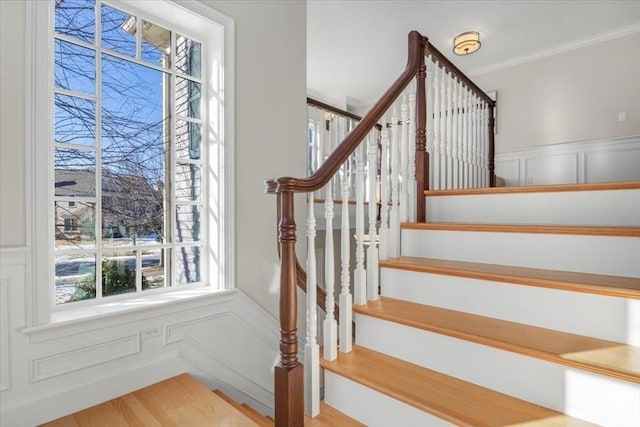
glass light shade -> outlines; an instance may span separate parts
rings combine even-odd
[[[453,52],[458,55],[466,55],[474,52],[478,50],[481,46],[479,33],[474,31],[469,32],[461,33],[454,38],[454,43]]]

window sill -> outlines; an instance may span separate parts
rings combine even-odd
[[[30,342],[39,342],[61,337],[76,333],[81,329],[83,331],[100,328],[173,313],[183,311],[187,311],[205,305],[230,301],[237,292],[235,289],[229,290],[220,290],[208,286],[200,288],[161,293],[133,299],[128,299],[61,310],[52,313],[50,323],[22,329],[21,333],[29,336]]]

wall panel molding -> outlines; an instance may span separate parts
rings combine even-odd
[[[538,146],[500,152],[496,154],[495,162],[497,175],[504,178],[507,186],[520,186],[544,184],[587,183],[598,182],[640,180],[640,135],[620,138],[587,140],[558,144]]]
[[[69,350],[38,356],[30,357],[29,362],[30,382],[38,382],[46,379],[71,373],[83,369],[120,359],[141,352],[140,334],[136,333],[128,336],[96,342],[89,345],[74,348]]]

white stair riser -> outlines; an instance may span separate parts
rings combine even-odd
[[[325,403],[364,424],[370,427],[388,427],[392,426],[413,427],[452,427],[452,424],[372,389],[327,370],[325,370]],[[429,386],[425,383],[425,388]]]
[[[402,232],[402,255],[527,267],[633,277],[640,277],[640,238],[584,235],[567,235],[524,233],[457,231],[405,229]]]
[[[357,325],[356,344],[470,382],[595,423],[607,426],[640,425],[640,385],[612,378],[471,342],[358,314],[356,318]],[[606,410],[592,404],[594,400],[607,403]]]
[[[426,198],[427,222],[456,222],[510,224],[584,225],[595,226],[640,226],[640,189],[622,190],[533,193],[524,193],[473,195],[435,196]]]
[[[458,277],[402,270],[390,268],[381,268],[381,287],[383,295],[393,298],[525,324],[634,345],[640,345],[640,300],[635,300],[576,292]]]

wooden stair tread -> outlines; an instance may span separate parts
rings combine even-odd
[[[423,193],[427,196],[438,196],[496,194],[529,193],[552,192],[587,191],[621,190],[632,189],[640,189],[640,181],[625,181],[623,182],[614,182],[575,184],[543,185],[504,187],[465,189],[439,190],[428,190]]]
[[[640,278],[603,275],[531,268],[448,260],[404,256],[378,262],[380,266],[389,268],[485,280],[573,291],[625,298],[640,299]]]
[[[334,426],[355,427],[364,427],[364,425],[358,422],[321,401],[320,408],[320,414],[313,419],[305,415],[304,425],[310,427],[330,427]],[[259,427],[272,427],[275,425],[274,420],[269,417],[262,415],[246,404],[241,404],[237,402],[218,390],[213,391],[226,401],[246,415],[256,423]]]
[[[321,401],[320,410],[320,414],[314,418],[305,417],[305,421],[304,425],[310,427],[334,427],[338,426],[343,427],[365,427],[365,425],[360,423],[341,412],[328,405]]]
[[[619,237],[640,237],[640,227],[589,226],[565,226],[543,225],[517,224],[487,224],[465,223],[451,223],[440,222],[436,223],[401,223],[401,229],[409,229],[447,231],[493,232],[508,233],[549,234],[578,235],[612,236]]]
[[[232,427],[254,427],[258,425],[236,409],[236,408],[187,374],[182,374],[133,392],[53,421],[43,425],[49,427],[63,427],[128,426],[162,427],[167,426],[217,426],[222,425]]]
[[[624,380],[640,383],[640,347],[542,328],[476,315],[384,297],[380,297],[377,301],[370,301],[365,305],[353,307],[355,312],[425,330],[553,362],[590,371]]]
[[[515,425],[573,427],[594,425],[546,408],[491,390],[355,345],[351,353],[340,353],[335,361],[320,360],[322,367],[419,409],[460,426],[511,426]]]
[[[228,403],[241,412],[253,421],[260,427],[269,427],[273,426],[273,422],[270,421],[264,416],[249,406],[245,404],[241,404],[228,396],[220,390],[214,390],[213,392]]]

